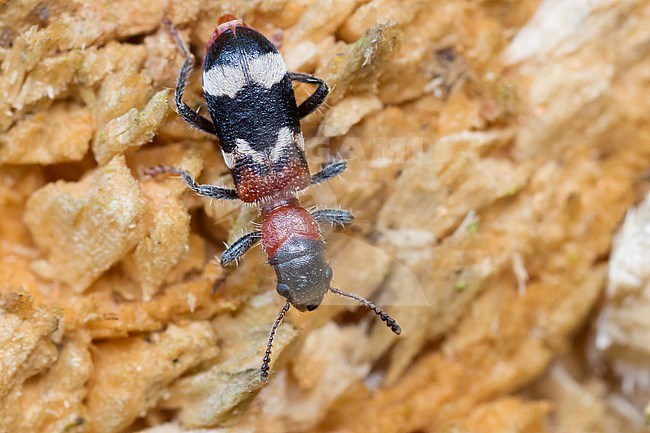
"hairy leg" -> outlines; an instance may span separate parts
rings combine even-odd
[[[160,166],[152,167],[144,171],[144,174],[152,176],[164,173],[173,173],[181,176],[190,189],[199,195],[210,198],[221,199],[227,199],[231,200],[239,198],[235,190],[207,184],[197,184],[195,180],[188,171],[162,165]]]
[[[349,212],[345,210],[333,209],[322,209],[311,212],[311,214],[315,220],[319,223],[329,223],[333,225],[339,225],[341,226],[352,223],[354,220],[354,216]]]
[[[302,73],[290,72],[289,75],[291,80],[309,84],[318,85],[317,89],[304,101],[298,107],[299,117],[302,118],[310,114],[320,106],[325,100],[330,90],[327,84],[321,79],[309,74]]]
[[[216,134],[215,128],[211,121],[203,117],[182,101],[183,94],[189,77],[193,69],[194,62],[194,58],[183,41],[178,34],[177,30],[170,21],[165,19],[164,22],[176,44],[180,53],[185,59],[178,76],[175,95],[175,99],[179,115],[190,125],[204,132],[211,134]]]
[[[236,240],[221,256],[221,265],[225,267],[236,261],[252,247],[260,241],[261,237],[261,231],[255,231],[245,235]]]
[[[326,181],[332,178],[337,176],[345,171],[347,167],[347,162],[340,160],[342,161],[336,161],[329,163],[321,170],[312,176],[310,182],[313,185]]]

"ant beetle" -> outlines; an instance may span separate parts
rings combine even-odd
[[[395,334],[401,334],[401,328],[391,317],[370,301],[360,296],[331,287],[332,271],[324,256],[325,246],[318,223],[344,225],[353,222],[353,216],[345,210],[325,209],[309,212],[302,207],[296,192],[330,179],[345,171],[345,161],[334,161],[314,175],[310,175],[304,152],[304,140],[299,121],[323,103],[330,90],[323,80],[307,74],[287,72],[284,61],[275,46],[261,34],[231,15],[223,15],[208,44],[203,64],[203,89],[211,120],[205,119],[181,100],[195,60],[169,20],[165,23],[185,60],[178,76],[175,97],[178,113],[188,124],[219,139],[224,160],[231,172],[235,186],[235,190],[207,184],[198,184],[188,171],[160,165],[147,170],[147,174],[172,173],[180,175],[191,190],[202,196],[219,199],[237,199],[259,206],[262,219],[261,230],[248,233],[236,241],[221,256],[221,265],[226,266],[238,260],[243,254],[260,241],[278,280],[277,292],[287,300],[269,334],[267,347],[260,372],[260,381],[267,382],[272,346],[276,331],[291,304],[300,311],[312,311],[319,307],[328,291],[357,301],[375,312]],[[317,85],[316,90],[301,104],[297,106],[291,81]]]

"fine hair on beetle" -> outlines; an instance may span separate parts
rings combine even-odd
[[[352,222],[354,218],[350,212],[337,209],[306,210],[298,200],[297,193],[310,186],[324,182],[342,173],[348,165],[342,160],[332,161],[312,176],[306,161],[300,120],[314,111],[324,102],[329,92],[329,87],[323,80],[308,74],[288,71],[278,50],[268,39],[231,14],[220,18],[207,47],[203,63],[203,91],[211,119],[206,119],[183,102],[183,94],[194,64],[194,57],[169,20],[164,21],[184,60],[178,76],[175,95],[178,114],[191,126],[218,138],[224,160],[232,175],[235,189],[208,184],[198,184],[188,171],[174,167],[160,166],[150,168],[145,173],[152,176],[163,173],[178,174],[191,190],[204,197],[227,200],[239,200],[258,207],[262,220],[261,227],[237,239],[221,256],[221,266],[227,266],[239,260],[249,249],[260,242],[270,265],[274,268],[277,279],[277,292],[287,300],[271,328],[260,372],[260,380],[265,383],[269,375],[272,347],[277,328],[292,305],[301,312],[312,311],[319,307],[328,292],[352,299],[370,309],[396,334],[400,335],[401,329],[397,322],[372,302],[358,295],[331,287],[332,270],[325,259],[325,243],[321,235],[320,224],[343,226]],[[292,86],[293,81],[317,86],[314,92],[298,106]]]

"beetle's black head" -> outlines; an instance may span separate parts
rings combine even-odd
[[[330,289],[330,284],[332,277],[332,270],[325,260],[324,255],[324,244],[322,240],[302,237],[295,237],[286,241],[281,247],[277,249],[270,263],[274,267],[278,281],[277,290],[280,295],[284,297],[296,308],[301,311],[313,311],[321,304],[324,296]]]

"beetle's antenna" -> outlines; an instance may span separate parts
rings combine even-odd
[[[336,288],[331,287],[330,291],[341,296],[350,298],[355,300],[362,304],[371,310],[383,320],[386,324],[395,334],[400,335],[402,330],[399,324],[392,318],[388,314],[384,312],[372,302],[356,294],[352,293],[348,293]]]
[[[165,17],[162,20],[163,25],[165,26],[172,37],[183,57],[186,58],[190,57],[191,55],[187,46],[180,36],[175,26],[169,18]]]
[[[280,312],[271,329],[269,336],[266,350],[262,365],[260,371],[260,381],[264,383],[267,381],[270,367],[269,366],[271,360],[270,355],[271,355],[273,342],[275,335],[277,329],[290,307],[290,303],[287,301],[284,306]]]

